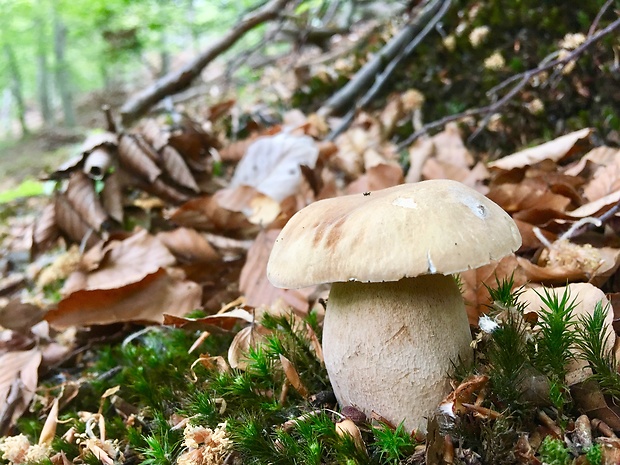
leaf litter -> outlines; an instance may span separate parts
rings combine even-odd
[[[408,169],[404,169],[390,136],[411,109],[406,94],[394,95],[382,116],[360,111],[351,127],[330,143],[322,140],[331,123],[316,115],[290,114],[289,119],[299,122],[293,132],[280,126],[262,128],[244,139],[232,141],[216,129],[219,120],[230,115],[237,103],[228,100],[212,110],[210,127],[187,118],[175,127],[156,119],[145,119],[135,129],[120,133],[109,131],[90,137],[77,158],[49,176],[60,181],[63,187],[30,225],[11,225],[2,246],[11,254],[23,253],[37,260],[14,285],[4,287],[0,299],[1,346],[0,415],[5,433],[29,407],[38,388],[38,373],[50,368],[44,355],[69,328],[93,328],[124,323],[173,326],[203,334],[228,333],[232,336],[226,361],[210,355],[200,356],[203,364],[217,365],[221,371],[246,369],[248,352],[258,347],[272,331],[261,325],[257,315],[293,312],[297,318],[307,317],[325,295],[323,287],[287,291],[273,287],[265,277],[267,258],[280,229],[295,212],[317,199],[359,193],[419,180],[445,178],[458,180],[486,194],[514,217],[524,240],[520,251],[495,263],[459,275],[471,325],[476,326],[491,304],[487,287],[510,276],[516,286],[569,285],[584,303],[592,294],[604,299],[601,288],[609,292],[617,318],[617,271],[620,264],[619,230],[620,168],[617,149],[590,145],[591,128],[586,128],[489,163],[468,150],[456,125],[451,124],[432,137],[418,139],[408,149]],[[587,415],[620,430],[620,412],[582,378],[577,397]],[[500,413],[480,408],[473,392],[483,390],[486,380],[472,377],[454,390],[452,400],[459,408],[493,419]],[[101,434],[87,437],[87,448],[103,462],[113,463],[120,455]],[[288,384],[304,398],[312,396],[290,359],[281,354],[279,362]],[[365,449],[357,426],[339,422],[339,434],[350,435],[358,448]],[[50,258],[56,252],[71,257],[62,273]],[[80,349],[78,339],[69,339],[62,353]],[[317,335],[308,327],[316,355],[322,351]],[[36,336],[34,328],[50,324],[47,337]],[[46,289],[61,281],[55,302]],[[186,316],[198,308],[208,315],[194,319]],[[200,440],[184,454],[200,454]],[[103,425],[97,412],[84,421]],[[240,295],[244,303],[225,307]],[[526,298],[534,312],[537,300]],[[612,348],[617,337],[610,333],[609,343]]]

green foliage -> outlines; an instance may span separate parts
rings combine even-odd
[[[372,446],[377,452],[381,463],[390,464],[398,464],[407,457],[412,455],[418,443],[414,438],[406,432],[402,423],[394,430],[383,425],[379,427],[372,427],[372,431],[375,440]]]
[[[589,464],[590,465],[602,465],[602,448],[600,444],[595,444],[588,449],[586,453],[586,458]]]
[[[6,203],[14,200],[20,198],[43,195],[45,191],[43,183],[31,179],[27,179],[17,186],[17,187],[0,192],[0,204]]]
[[[548,465],[568,465],[571,458],[569,452],[564,444],[561,440],[553,438],[550,436],[546,436],[538,450],[538,453],[542,462]]]
[[[596,305],[592,315],[586,315],[581,318],[577,331],[578,335],[577,343],[582,353],[584,358],[592,368],[593,374],[592,378],[598,383],[603,392],[620,400],[620,377],[617,370],[618,365],[614,351],[607,348],[608,341],[609,337],[605,321],[606,310],[600,301]]]

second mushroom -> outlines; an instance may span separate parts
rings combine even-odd
[[[470,360],[472,356],[470,329],[461,294],[452,274],[487,264],[516,250],[521,245],[521,237],[515,224],[508,214],[482,194],[456,181],[431,180],[412,184],[407,184],[365,194],[357,194],[315,202],[294,215],[277,238],[268,263],[267,276],[276,287],[297,288],[323,283],[332,283],[324,324],[323,347],[326,368],[336,396],[341,406],[353,405],[368,415],[374,411],[396,425],[402,421],[408,430],[426,430],[426,421],[449,390],[448,375],[453,362]]]

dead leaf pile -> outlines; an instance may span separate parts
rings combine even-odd
[[[19,241],[29,254],[40,257],[29,271],[4,289],[0,314],[22,313],[23,323],[0,319],[0,325],[11,334],[0,348],[0,357],[28,357],[34,367],[53,343],[30,333],[29,325],[41,321],[59,332],[69,328],[119,323],[168,324],[200,330],[206,335],[214,331],[238,331],[226,362],[207,356],[200,359],[224,369],[244,367],[242,353],[264,336],[263,328],[254,320],[258,311],[292,311],[302,317],[326,294],[327,286],[296,290],[275,289],[266,278],[266,264],[276,236],[290,217],[305,206],[319,199],[374,190],[423,179],[454,178],[484,193],[513,216],[523,237],[523,247],[513,256],[461,275],[471,323],[475,325],[489,300],[486,285],[511,275],[516,283],[561,284],[586,281],[615,292],[613,277],[620,264],[617,212],[620,195],[620,156],[616,149],[590,146],[588,128],[489,163],[469,152],[455,124],[431,137],[418,139],[409,149],[405,163],[391,141],[394,131],[403,123],[419,117],[420,94],[413,90],[392,97],[379,115],[360,112],[352,125],[332,142],[320,140],[335,123],[296,111],[284,116],[283,126],[257,127],[245,140],[229,140],[224,131],[217,129],[218,119],[228,114],[236,103],[226,101],[203,124],[184,118],[174,127],[149,118],[131,132],[104,132],[88,139],[78,157],[49,176],[59,181],[60,188],[30,229],[30,241]],[[17,412],[30,401],[30,384],[18,380],[33,373],[10,372],[0,394],[0,400]],[[305,395],[292,366],[281,360],[290,386]],[[50,304],[44,290],[59,279],[64,280],[56,303]],[[184,316],[195,308],[205,310],[209,317],[190,321]],[[217,312],[242,295],[246,307]],[[66,253],[51,259],[51,251],[58,245],[66,247]],[[33,291],[24,292],[29,282]]]

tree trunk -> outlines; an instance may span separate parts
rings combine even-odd
[[[30,131],[29,130],[26,121],[26,109],[23,94],[23,83],[17,60],[14,51],[8,42],[3,46],[8,66],[11,82],[11,91],[15,100],[17,108],[17,115],[22,131],[22,136],[28,135]]]
[[[66,39],[67,29],[59,14],[56,5],[54,13],[54,51],[56,63],[55,70],[55,76],[57,88],[61,99],[65,125],[70,127],[75,126],[75,115],[73,107],[73,97],[71,88],[69,67],[65,57]]]
[[[38,1],[38,5],[40,9],[39,14],[36,15],[34,23],[37,36],[37,90],[40,109],[42,118],[45,125],[51,125],[53,117],[50,96],[50,77],[49,72],[47,40],[45,27],[44,14],[44,5],[42,1]]]

